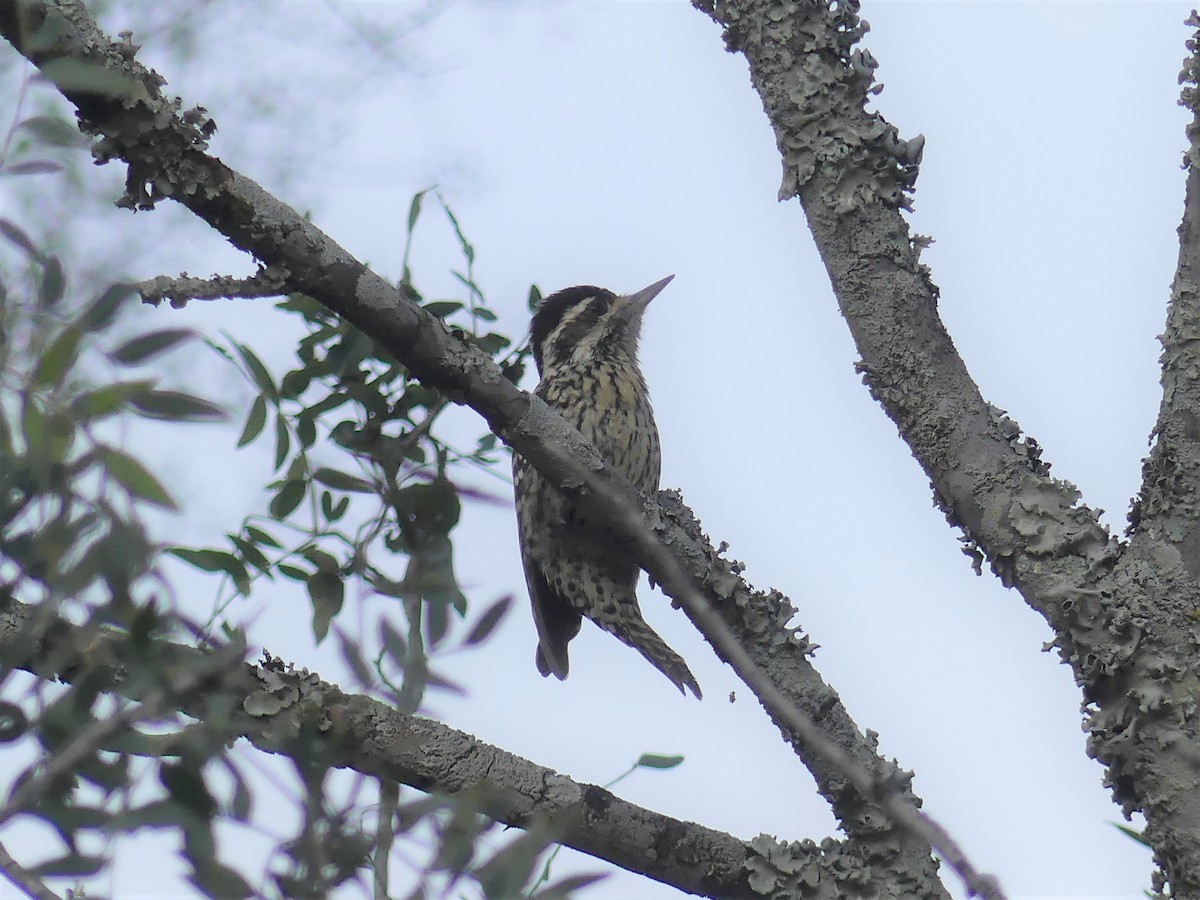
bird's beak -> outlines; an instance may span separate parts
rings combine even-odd
[[[673,279],[675,275],[670,275],[665,278],[635,293],[622,298],[625,316],[632,319],[640,317],[648,305]]]

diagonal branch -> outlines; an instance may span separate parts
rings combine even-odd
[[[600,787],[578,782],[435,721],[403,713],[368,696],[347,694],[313,674],[268,657],[262,665],[228,666],[225,650],[209,653],[157,639],[153,654],[167,669],[181,673],[169,693],[158,689],[143,697],[122,676],[119,632],[109,631],[98,638],[95,629],[58,620],[47,622],[44,611],[10,599],[0,606],[0,660],[46,678],[57,676],[69,681],[86,674],[90,681],[140,701],[135,712],[152,703],[158,713],[170,707],[195,717],[212,708],[232,710],[227,735],[246,738],[260,750],[310,763],[313,758],[434,793],[472,796],[488,816],[514,827],[549,826],[561,843],[689,893],[721,898],[762,896],[763,888],[797,878],[816,900],[833,900],[847,895],[848,885],[862,886],[860,870],[870,848],[845,840],[784,844],[762,837],[750,842],[692,823],[681,821],[629,803]],[[879,897],[912,897],[906,888],[881,887]],[[137,713],[130,713],[115,724],[132,725]],[[31,633],[45,636],[31,645]]]
[[[774,130],[786,170],[779,198],[799,197],[845,318],[860,353],[864,381],[894,423],[931,480],[935,498],[953,524],[960,526],[1006,585],[1015,586],[1055,627],[1069,656],[1079,629],[1061,602],[1068,597],[1094,608],[1099,602],[1084,589],[1109,573],[1120,549],[1070,484],[1050,478],[1035,440],[1021,439],[1019,427],[981,397],[937,312],[938,291],[918,257],[922,243],[912,237],[901,213],[915,177],[923,138],[905,142],[879,114],[866,111],[876,63],[867,51],[852,49],[867,27],[856,15],[857,3],[788,2],[792,14],[779,21],[774,0],[696,0],[696,5],[722,25],[728,50],[743,53]]]

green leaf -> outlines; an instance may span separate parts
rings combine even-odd
[[[335,504],[331,492],[327,490],[322,492],[321,499],[321,511],[326,520],[331,523],[336,521],[342,518],[348,509],[350,497],[344,495]]]
[[[45,255],[40,251],[26,233],[14,223],[5,219],[0,219],[0,233],[34,260],[41,261]]]
[[[31,867],[30,873],[37,877],[61,877],[65,876],[84,877],[94,875],[101,871],[106,864],[106,860],[102,857],[92,857],[72,853]]]
[[[277,412],[275,421],[276,447],[274,466],[275,471],[280,469],[287,458],[290,448],[290,434],[288,430],[286,421],[282,413]]]
[[[217,812],[217,805],[198,770],[186,763],[162,763],[159,768],[159,780],[173,799],[192,812],[204,818],[211,818]]]
[[[344,601],[344,584],[338,572],[318,571],[309,576],[306,584],[313,606],[313,614],[312,627],[315,640],[319,643],[327,636],[331,621],[341,609]]]
[[[279,389],[282,397],[288,399],[298,399],[312,382],[314,373],[307,368],[303,368],[290,371],[286,373],[280,383]]]
[[[210,548],[194,549],[178,547],[168,549],[169,553],[203,571],[222,572],[228,575],[242,593],[248,593],[249,585],[249,578],[243,563],[231,553]]]
[[[478,644],[487,638],[503,619],[508,612],[513,601],[513,595],[508,595],[497,601],[487,608],[472,627],[464,640],[464,644],[468,646]]]
[[[100,419],[118,412],[124,407],[132,396],[152,388],[154,381],[135,381],[133,382],[119,382],[101,387],[79,395],[72,400],[71,409],[77,418],[84,420]]]
[[[245,529],[248,536],[256,542],[263,545],[278,549],[283,547],[271,534],[255,526],[247,525]]]
[[[84,311],[79,320],[79,327],[88,332],[102,331],[111,325],[116,319],[124,304],[137,293],[133,285],[126,283],[115,283],[104,290]]]
[[[57,304],[62,298],[65,290],[66,279],[61,262],[56,256],[50,255],[43,258],[43,270],[38,292],[38,304],[43,308],[50,308]]]
[[[344,661],[354,676],[358,685],[365,689],[370,689],[375,683],[375,679],[371,670],[367,665],[362,655],[360,646],[339,628],[334,628],[335,634],[338,641],[341,654]]]
[[[88,138],[82,134],[76,126],[62,118],[55,116],[36,116],[26,119],[18,124],[17,128],[26,130],[43,143],[63,147],[83,147],[89,144]]]
[[[110,476],[124,487],[132,495],[164,508],[174,510],[178,508],[175,502],[160,481],[144,467],[139,460],[114,448],[100,445],[96,449],[97,456]]]
[[[44,456],[46,447],[46,419],[39,405],[32,395],[27,393],[22,397],[22,433],[29,456],[36,459]]]
[[[271,567],[268,559],[255,544],[236,535],[228,534],[229,540],[235,545],[246,561],[271,578]]]
[[[78,348],[82,335],[78,329],[68,325],[45,349],[34,372],[34,383],[43,386],[53,385],[62,381],[66,373],[76,360]]]
[[[1123,824],[1115,822],[1110,822],[1115,828],[1134,841],[1147,847],[1153,849],[1153,845],[1149,842],[1143,833],[1138,831]]]
[[[413,196],[408,214],[407,225],[407,231],[411,236],[420,215],[423,198],[429,189],[418,192]]]
[[[171,421],[205,422],[222,421],[227,418],[226,412],[216,404],[190,394],[166,390],[148,390],[130,397],[130,402],[139,414],[147,418]]]
[[[228,775],[234,780],[234,793],[230,805],[229,814],[235,821],[246,822],[251,814],[253,798],[241,774],[233,764],[227,762]]]
[[[195,332],[189,329],[163,329],[163,330],[142,334],[127,341],[110,353],[112,360],[124,365],[140,364],[173,348],[180,343],[190,340],[196,336]]]
[[[340,564],[334,556],[318,547],[310,544],[300,551],[303,557],[313,564],[318,572],[337,572],[340,568]]]
[[[541,303],[543,298],[540,289],[535,285],[531,285],[528,296],[527,302],[529,311],[534,311]]]
[[[280,573],[289,578],[294,580],[306,582],[311,573],[299,567],[284,563],[280,563],[275,567]]]
[[[285,482],[278,492],[269,503],[268,511],[275,520],[283,520],[297,508],[304,498],[306,487],[303,481],[290,480]]]
[[[666,769],[670,769],[679,765],[684,761],[685,757],[681,755],[666,755],[644,753],[639,758],[635,765],[641,768]]]
[[[0,174],[17,176],[56,173],[64,171],[65,167],[60,163],[48,160],[29,160],[5,165],[0,168]]]
[[[262,393],[273,400],[279,400],[279,391],[266,367],[253,351],[244,345],[236,342],[232,342],[234,347],[242,358],[252,379]]]
[[[475,317],[483,321],[492,322],[496,321],[498,317],[492,310],[482,306],[479,306],[474,309],[473,313]]]
[[[317,436],[316,433],[315,423],[312,417],[302,414],[295,420],[296,435],[302,447],[309,448],[315,444]]]
[[[236,870],[210,860],[205,860],[195,868],[189,879],[200,891],[202,896],[225,898],[229,900],[241,900],[248,897],[260,896]]]
[[[458,301],[432,301],[424,305],[424,309],[433,315],[444,318],[464,308],[464,304]]]
[[[499,333],[491,332],[476,339],[477,344],[484,350],[490,354],[495,354],[506,348],[511,344],[511,340],[507,337]]]
[[[313,478],[320,483],[337,490],[359,493],[375,493],[375,488],[371,483],[357,476],[327,467],[320,467],[313,474]]]
[[[380,641],[384,650],[396,665],[402,669],[406,668],[408,654],[407,643],[402,634],[395,630],[385,618],[380,618]]]
[[[154,801],[140,807],[124,809],[115,815],[109,826],[111,832],[115,834],[126,834],[141,828],[159,828],[176,826],[190,813],[173,800],[163,799]]]
[[[265,400],[262,395],[258,395],[253,402],[247,417],[240,437],[237,443],[237,447],[243,447],[255,440],[261,433],[265,426],[267,409]]]

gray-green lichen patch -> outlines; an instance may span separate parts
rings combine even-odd
[[[337,691],[336,687],[325,682],[315,673],[299,668],[265,652],[262,664],[251,668],[259,683],[259,688],[249,693],[243,703],[243,711],[251,716],[270,721],[262,728],[262,735],[269,740],[286,740],[295,736],[303,730],[326,732],[332,727],[327,708],[327,698]]]
[[[750,59],[753,79],[775,130],[784,170],[779,195],[781,200],[798,195],[816,179],[824,201],[839,215],[874,202],[907,209],[924,148],[924,137],[903,140],[896,129],[879,114],[865,111],[867,101],[883,89],[875,80],[876,62],[869,51],[854,46],[870,28],[858,15],[858,2],[827,3],[810,0],[762,0],[758,2],[701,4],[724,27],[727,49],[743,52]]]
[[[1194,9],[1184,24],[1197,30],[1185,44],[1189,52],[1179,76],[1179,83],[1182,85],[1179,104],[1194,113],[1193,121],[1187,128],[1189,147],[1184,155],[1183,166],[1189,168],[1200,162],[1200,140],[1196,140],[1200,135],[1200,17]]]
[[[744,867],[750,872],[748,880],[750,886],[756,893],[774,897],[801,896],[816,891],[821,881],[821,849],[811,840],[786,843],[766,834],[761,834],[749,843],[754,852],[744,863]]]

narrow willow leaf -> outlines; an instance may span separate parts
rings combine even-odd
[[[140,415],[148,418],[172,421],[209,422],[226,420],[227,414],[221,407],[205,399],[186,393],[164,390],[148,390],[131,397],[130,403]]]
[[[87,146],[88,140],[75,125],[58,116],[35,116],[24,120],[18,124],[17,128],[28,131],[40,141],[49,145],[68,147],[80,147]]]
[[[71,409],[77,418],[82,420],[99,419],[116,413],[122,410],[132,396],[153,388],[154,381],[134,381],[132,382],[120,382],[103,386],[79,395],[72,400]]]
[[[104,857],[94,857],[71,853],[39,864],[29,870],[32,875],[39,877],[61,877],[65,876],[82,877],[94,875],[102,870],[106,863]]]
[[[277,412],[275,421],[276,447],[274,467],[277,472],[283,465],[287,458],[290,448],[290,434],[288,430],[286,421],[282,413]]]
[[[66,278],[61,262],[56,256],[50,255],[43,258],[43,270],[38,292],[38,303],[43,308],[50,308],[56,305],[63,297],[66,283]]]
[[[97,457],[111,477],[123,486],[131,495],[168,509],[178,509],[177,505],[161,482],[135,458],[114,448],[99,445],[96,449]]]
[[[679,765],[684,761],[685,757],[681,755],[665,755],[645,753],[641,755],[635,765],[641,768],[670,769]]]
[[[357,476],[327,467],[322,467],[313,472],[313,478],[319,482],[333,489],[359,493],[374,493],[375,489],[371,483]]]
[[[113,360],[124,365],[134,365],[143,363],[173,348],[179,344],[194,338],[197,334],[189,329],[163,329],[163,330],[146,333],[130,339],[114,350],[110,355]]]
[[[251,377],[261,392],[274,400],[279,400],[279,391],[267,368],[251,349],[244,345],[233,341],[233,345],[243,360]]]
[[[312,628],[315,640],[319,643],[327,636],[331,621],[341,609],[344,599],[344,584],[338,572],[313,572],[306,584],[312,602],[313,610]]]
[[[68,326],[45,348],[34,372],[34,382],[39,385],[55,385],[62,381],[66,373],[75,362],[82,334],[76,327]]]
[[[43,258],[43,254],[24,231],[11,221],[4,219],[0,219],[0,234],[5,237],[32,258],[39,261]]]
[[[85,331],[92,332],[102,331],[111,325],[116,319],[125,303],[135,295],[136,289],[129,283],[115,283],[104,290],[84,311],[79,320],[79,327]]]
[[[305,484],[301,481],[286,481],[278,492],[269,503],[268,511],[272,517],[278,520],[283,520],[295,510],[302,501],[305,494]]]
[[[508,612],[513,601],[513,595],[508,595],[497,601],[487,608],[472,627],[464,640],[464,645],[475,645],[485,640],[504,618]]]
[[[48,160],[29,160],[3,166],[0,170],[0,174],[17,176],[56,173],[64,171],[65,167],[60,163]]]
[[[243,447],[255,440],[261,433],[265,426],[267,409],[265,398],[259,394],[255,399],[248,414],[241,434],[237,443],[237,447]]]

